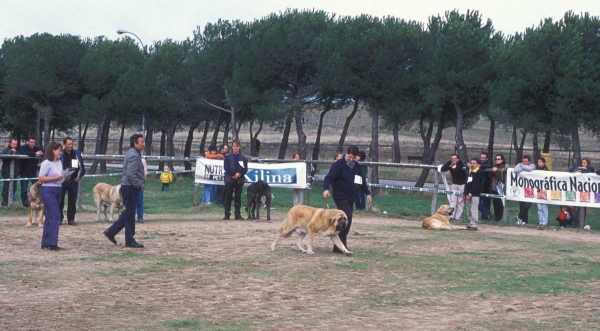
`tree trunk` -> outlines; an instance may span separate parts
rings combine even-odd
[[[83,134],[81,128],[81,123],[79,126],[79,133],[78,148],[79,152],[83,153],[85,149],[85,141],[89,125],[89,121],[86,121],[86,123],[83,130]]]
[[[394,123],[393,132],[393,158],[392,162],[395,163],[400,163],[401,161],[401,152],[399,140],[399,125],[398,123]]]
[[[293,118],[293,113],[294,112],[290,111],[287,116],[285,125],[283,133],[282,142],[281,141],[278,157],[278,159],[284,159],[285,157],[288,145],[289,135],[291,130],[291,126]]]
[[[428,156],[423,155],[424,163],[429,164],[434,164],[437,151],[438,147],[443,135],[443,131],[445,119],[444,118],[444,114],[442,113],[439,120],[433,142],[430,147],[428,147]],[[415,187],[423,187],[428,176],[430,169],[423,169],[423,170],[418,180],[415,185]],[[433,126],[431,123],[429,127],[432,132]],[[431,133],[426,134],[430,140]],[[429,145],[429,139],[426,144]]]
[[[109,115],[109,119],[107,123],[106,122],[103,128],[101,153],[102,155],[106,155],[107,153],[107,149],[109,140],[109,136],[111,123],[112,115]],[[107,173],[106,161],[100,161],[100,169],[101,173]]]
[[[578,125],[575,125],[571,130],[572,141],[573,157],[573,162],[574,166],[580,166],[581,164],[581,150],[579,136],[578,129]]]
[[[428,125],[426,132],[424,125],[426,114],[422,114],[419,123],[419,131],[423,144],[423,153],[422,155],[424,164],[430,164],[426,162],[430,158],[431,138],[433,132],[434,124],[433,115],[429,114]],[[423,169],[419,178],[415,184],[415,187],[423,187],[429,172],[429,169]]]
[[[545,153],[549,153],[550,149],[551,139],[551,131],[546,131],[545,134],[545,136],[543,148],[542,152]]]
[[[167,135],[166,140],[167,138],[166,151],[166,156],[171,156],[171,157],[175,156],[174,145],[174,136],[176,129],[176,125],[172,124],[167,127]],[[174,165],[172,160],[169,160],[167,163],[169,167],[173,172],[174,169]]]
[[[159,153],[160,156],[165,156],[166,152],[166,146],[165,148],[166,142],[166,130],[162,129],[161,132],[160,148]],[[160,161],[159,164],[159,171],[164,171],[164,161]]]
[[[336,151],[336,153],[340,153],[343,151],[343,147],[344,145],[346,136],[351,122],[358,110],[359,100],[358,96],[355,100],[353,109],[349,116],[347,118],[345,122],[343,130],[340,137]]]
[[[51,141],[55,141],[55,130],[56,132],[55,128],[52,128],[51,133],[52,138]]]
[[[184,157],[190,157],[191,153],[191,149],[192,145],[194,132],[197,127],[199,126],[200,122],[201,121],[195,121],[193,122],[192,122],[188,131],[188,133],[184,149]],[[192,164],[189,162],[184,162],[185,170],[191,170]]]
[[[230,122],[228,121],[226,121],[226,124],[223,136],[223,144],[225,144],[229,145],[229,138]]]
[[[294,111],[295,122],[296,126],[296,130],[298,137],[298,151],[300,154],[301,159],[305,160],[307,155],[306,150],[306,135],[303,131],[302,123],[301,120],[302,110],[300,104],[298,104],[298,105]]]
[[[378,131],[379,127],[378,123],[379,117],[378,109],[374,108],[371,113],[372,119],[372,139],[370,147],[370,156],[371,162],[378,162],[379,151],[378,136]],[[378,170],[378,166],[372,166],[371,171],[371,184],[379,184]],[[379,187],[371,187],[371,193],[374,197],[379,195]]]
[[[205,146],[208,133],[210,126],[210,121],[207,119],[205,122],[204,130],[200,144],[199,151],[199,155],[204,156],[204,152],[207,150]],[[216,143],[216,139],[213,141],[211,141],[210,145],[217,147],[217,152],[220,152],[219,148]]]
[[[259,155],[259,144],[257,144],[258,140],[258,136],[261,132],[263,128],[264,121],[262,120],[260,121],[259,128],[256,133],[253,133],[252,130],[254,122],[254,120],[252,120],[249,127],[250,138],[251,146],[251,156],[254,157],[258,157]]]
[[[329,98],[325,106],[323,111],[320,113],[318,126],[316,138],[312,154],[312,160],[319,160],[320,148],[320,141],[322,132],[322,128],[324,117],[332,108],[332,104],[333,98]],[[311,176],[314,176],[317,170],[317,164],[313,164],[311,169]]]
[[[150,126],[147,120],[146,131],[146,138],[145,155],[149,156],[152,155],[153,132],[152,128]]]
[[[111,114],[107,111],[106,111],[97,126],[96,138],[94,154],[98,155],[102,154],[104,140],[103,142],[104,131],[109,129],[111,118]],[[90,168],[90,174],[95,174],[100,161],[94,160]],[[105,161],[104,163],[104,169],[105,167]],[[101,168],[102,170],[102,165]]]
[[[50,140],[50,133],[51,115],[51,111],[50,107],[45,107],[44,116],[44,135],[43,139],[44,139],[43,143],[44,143],[43,147],[45,148],[49,144]]]
[[[463,134],[464,116],[464,111],[461,106],[456,103],[453,104],[455,108],[457,117],[456,124],[455,142],[457,150],[458,155],[460,160],[469,160],[467,148],[464,142]]]
[[[225,112],[221,111],[220,110],[219,115],[215,124],[215,126],[212,139],[210,144],[213,145],[218,146],[218,136],[220,129],[224,116]],[[206,150],[202,149],[201,152],[201,154]]]
[[[488,155],[488,159],[492,160],[493,158],[494,160],[494,148],[493,148],[495,141],[495,119],[491,118],[490,119],[490,129],[489,134],[487,151]]]
[[[537,164],[537,160],[540,156],[540,151],[538,141],[538,131],[534,132],[532,140],[533,148],[533,157],[531,161],[532,163]]]
[[[124,139],[125,123],[123,123],[121,127],[120,137],[119,142],[118,151],[118,155],[123,155],[123,143]]]
[[[520,132],[521,130],[522,135],[520,145],[517,141],[517,135],[516,124],[513,128],[513,145],[515,150],[516,156],[515,164],[519,164],[522,160],[523,154],[523,148],[527,133],[527,132],[521,129]]]

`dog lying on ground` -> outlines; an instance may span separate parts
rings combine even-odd
[[[328,236],[337,247],[348,256],[354,254],[346,248],[339,238],[339,233],[346,228],[348,221],[347,216],[343,211],[336,209],[323,209],[302,205],[298,205],[291,208],[281,225],[277,237],[271,246],[271,250],[274,251],[279,240],[283,237],[287,238],[291,236],[294,231],[297,235],[296,243],[298,248],[303,253],[314,254],[313,247],[313,241],[316,234],[318,233],[324,236]],[[302,241],[308,232],[308,246],[306,250],[302,245]]]
[[[104,183],[99,183],[94,186],[93,190],[93,194],[95,203],[97,210],[97,214],[96,221],[99,221],[100,214],[100,210],[102,205],[104,206],[104,211],[105,221],[108,221],[107,214],[107,206],[110,206],[110,221],[114,222],[114,209],[117,208],[119,213],[121,210],[123,205],[123,201],[120,192],[121,184],[114,186]]]
[[[45,208],[45,206],[41,198],[40,190],[42,185],[43,184],[38,181],[30,187],[28,197],[29,204],[28,213],[28,221],[26,225],[27,228],[31,227],[34,218],[36,218],[38,223],[38,228],[43,228],[43,223]]]
[[[448,205],[443,205],[438,208],[437,212],[433,215],[424,219],[421,226],[425,229],[436,230],[464,230],[468,229],[464,226],[455,226],[450,224],[450,216],[454,209]]]
[[[271,188],[265,181],[260,180],[248,186],[247,193],[247,204],[245,209],[248,213],[248,220],[253,220],[260,221],[260,217],[259,212],[261,206],[266,204],[267,216],[267,222],[271,222],[270,214],[271,204]],[[255,216],[255,210],[256,212],[256,219]]]

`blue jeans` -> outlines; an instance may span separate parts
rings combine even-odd
[[[542,204],[538,203],[537,206],[537,211],[539,223],[541,225],[547,225],[548,223],[548,205],[546,204]]]
[[[217,189],[217,185],[205,184],[204,185],[204,191],[202,201],[202,203],[211,203],[215,200],[216,196]]]
[[[482,220],[490,220],[491,218],[491,212],[489,208],[484,202],[483,198],[480,198],[479,200],[478,209],[480,213],[481,211],[482,216]]]
[[[137,216],[137,220],[143,220],[144,213],[143,208],[144,210],[144,191],[142,190],[140,190],[138,197]]]
[[[126,246],[135,243],[134,234],[135,236],[135,215],[138,204],[139,192],[140,190],[136,189],[131,185],[122,185],[120,190],[125,208],[123,212],[119,216],[119,218],[105,231],[110,234],[117,235],[125,227],[125,236]]]
[[[59,206],[61,199],[62,187],[42,186],[40,194],[45,206],[45,217],[41,245],[44,246],[48,246],[57,245],[60,222],[61,222],[60,215]]]

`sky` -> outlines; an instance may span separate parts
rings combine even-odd
[[[153,42],[167,39],[182,40],[193,37],[194,31],[220,19],[250,21],[291,8],[296,9],[318,9],[341,16],[355,16],[363,13],[378,17],[391,16],[427,23],[429,17],[442,14],[448,10],[457,9],[464,14],[469,9],[479,10],[485,19],[491,19],[496,31],[502,31],[505,35],[524,31],[528,27],[537,26],[542,19],[550,17],[558,21],[568,9],[578,13],[587,12],[596,16],[600,15],[600,1],[596,0],[413,0],[271,0],[169,0],[7,0],[0,0],[0,41],[20,35],[28,36],[36,33],[69,34],[92,38],[103,35],[110,39],[121,38],[116,33],[117,28],[133,32],[147,45]]]

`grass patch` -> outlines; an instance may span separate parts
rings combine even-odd
[[[179,320],[177,321],[168,321],[163,323],[163,326],[168,330],[195,330],[218,331],[242,331],[251,329],[251,325],[248,321],[237,322],[229,321],[222,324],[226,325],[216,325],[209,323],[200,321],[192,320]]]

